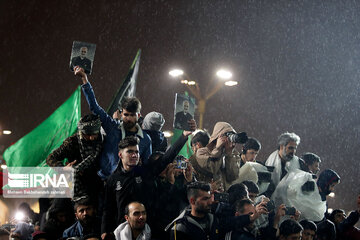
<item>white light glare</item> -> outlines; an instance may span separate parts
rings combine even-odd
[[[9,130],[3,130],[3,134],[6,135],[10,135],[12,132]]]
[[[230,79],[232,77],[232,73],[229,71],[222,69],[218,71],[217,72],[216,74],[219,78],[224,79]]]
[[[165,131],[163,132],[165,137],[168,138],[173,136],[173,133],[170,131]]]
[[[194,81],[188,81],[188,83],[186,84],[191,85],[195,85],[197,83]]]
[[[2,163],[1,168],[5,170],[7,167],[7,166],[3,164]]]
[[[18,211],[17,213],[16,211],[15,218],[16,220],[20,221],[25,219],[25,214],[22,212]]]
[[[169,75],[171,75],[173,77],[177,77],[183,75],[184,72],[180,69],[173,69],[175,70],[171,70],[169,73]]]
[[[238,84],[238,82],[236,81],[226,81],[225,84],[227,86],[234,86]]]

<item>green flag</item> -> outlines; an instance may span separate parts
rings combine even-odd
[[[81,115],[81,96],[80,85],[71,96],[53,113],[49,117],[33,130],[19,140],[14,144],[5,150],[3,157],[8,167],[29,167],[42,166],[46,164],[45,160],[50,153],[61,145],[66,138],[70,136],[76,131],[78,122]]]
[[[189,137],[186,143],[181,150],[178,155],[182,155],[186,158],[190,158],[190,157],[193,153],[191,146],[191,137]],[[172,141],[173,143],[180,137],[183,132],[183,130],[178,129],[174,128],[173,133]]]
[[[140,62],[141,53],[141,49],[139,49],[132,64],[128,73],[122,84],[114,96],[109,107],[108,106],[107,112],[111,117],[113,114],[118,108],[119,101],[120,101],[125,97],[135,97],[136,95],[136,85],[139,68]]]

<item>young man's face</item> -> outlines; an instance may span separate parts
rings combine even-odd
[[[143,204],[137,203],[131,203],[129,206],[129,214],[124,216],[127,222],[128,222],[132,230],[133,229],[139,230],[144,229],[147,218],[147,216],[145,208]]]
[[[212,202],[213,204],[213,195],[210,194],[210,192],[199,190],[199,195],[195,200],[194,198],[191,204],[195,209],[196,212],[205,214],[210,212],[211,206]]]
[[[315,161],[313,164],[309,165],[308,166],[309,170],[314,174],[317,174],[320,170],[319,166],[319,162]]]
[[[313,240],[315,237],[315,231],[308,229],[304,229],[302,235],[302,240]]]
[[[121,116],[121,117],[123,121],[123,125],[126,130],[130,130],[135,127],[136,123],[137,123],[139,114],[135,112],[130,112],[125,109],[122,109]]]
[[[192,150],[195,154],[196,153],[198,149],[203,147],[201,143],[199,142],[197,142],[193,144],[192,144],[191,148],[192,146]]]
[[[125,170],[129,170],[134,167],[138,165],[139,161],[139,149],[138,145],[134,146],[129,146],[119,151],[119,158],[121,159],[123,166]]]
[[[250,199],[254,202],[256,198],[258,195],[258,193],[255,193],[249,192],[249,194],[248,194]]]
[[[248,149],[245,154],[245,161],[248,162],[255,162],[257,156],[259,151],[252,149]]]
[[[237,212],[236,211],[235,216],[246,215],[253,215],[251,214],[255,213],[255,206],[252,204],[247,204],[245,206],[244,204],[243,210],[241,212]],[[254,223],[252,222],[246,226],[249,229],[247,230],[252,230],[254,227]]]
[[[335,188],[335,186],[339,183],[337,182],[333,182],[329,187],[329,191],[332,192],[334,192]]]
[[[297,147],[297,145],[295,141],[290,141],[286,146],[282,145],[280,145],[280,154],[282,159],[286,161],[288,161],[292,160],[296,153]]]
[[[92,219],[95,213],[94,207],[90,205],[89,206],[83,205],[79,205],[76,210],[75,215],[77,219],[81,222],[86,224],[87,223]]]

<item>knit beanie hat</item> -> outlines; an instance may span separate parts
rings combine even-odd
[[[162,114],[157,112],[151,112],[147,114],[144,119],[143,122],[142,126],[144,130],[151,130],[160,131],[163,126],[165,122],[164,118]]]

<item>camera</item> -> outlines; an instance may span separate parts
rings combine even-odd
[[[266,208],[268,212],[270,212],[274,210],[275,208],[275,204],[273,200],[269,200],[271,201],[267,202]]]
[[[235,133],[231,132],[227,132],[226,134],[225,132],[225,137],[226,135],[229,139],[229,141],[235,143],[242,144],[246,143],[246,142],[248,139],[246,132]]]
[[[175,160],[176,160],[176,167],[174,168],[181,169],[187,169],[187,162],[185,160],[186,158],[184,156],[180,155],[178,156],[177,156]]]
[[[214,201],[223,202],[224,202],[228,203],[229,201],[229,194],[227,193],[219,193],[215,192],[214,195]]]
[[[295,215],[296,211],[297,210],[293,207],[286,207],[285,212],[286,215]]]

